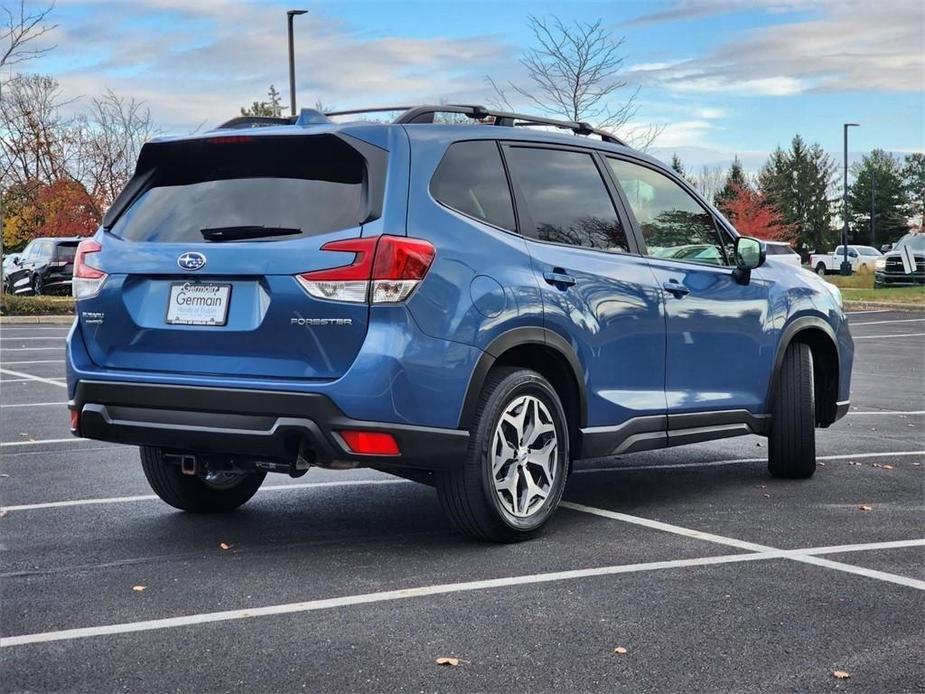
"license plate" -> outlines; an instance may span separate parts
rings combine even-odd
[[[221,326],[226,325],[231,289],[231,284],[224,284],[197,282],[171,284],[167,309],[166,324]]]

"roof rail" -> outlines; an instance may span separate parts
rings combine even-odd
[[[480,105],[448,104],[450,105],[397,106],[367,108],[327,112],[326,116],[337,116],[400,111],[403,112],[393,122],[397,124],[426,123],[433,123],[435,115],[439,113],[454,113],[463,115],[475,120],[494,118],[494,125],[523,127],[536,126],[549,126],[569,130],[578,135],[598,135],[603,141],[626,146],[625,142],[611,133],[594,127],[587,123],[559,120],[519,113],[494,110]]]
[[[242,129],[282,125],[291,125],[296,122],[296,117],[275,117],[253,116],[240,116],[231,119],[219,125],[217,129]]]
[[[400,115],[392,122],[396,124],[433,123],[435,115],[439,113],[453,113],[463,115],[471,119],[480,121],[494,118],[493,125],[516,127],[549,126],[570,131],[581,136],[597,135],[605,142],[627,146],[625,141],[604,130],[593,127],[589,123],[554,119],[513,112],[500,111],[477,105],[449,104],[450,105],[389,106],[332,111],[327,112],[322,115],[330,117],[401,111]],[[307,124],[320,122],[320,113],[304,108],[300,118],[292,117],[273,118],[269,117],[243,116],[231,119],[218,127],[222,129],[239,129],[278,125]]]
[[[482,120],[493,117],[495,125],[514,127],[549,126],[572,131],[577,135],[596,135],[606,142],[626,146],[625,142],[611,133],[594,127],[587,123],[561,120],[526,114],[489,109],[480,105],[472,105],[452,104],[454,105],[420,106],[409,109],[397,119],[395,123],[431,123],[436,113],[458,113],[476,120]]]

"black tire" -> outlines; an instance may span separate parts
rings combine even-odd
[[[43,282],[41,276],[37,274],[34,274],[31,279],[31,285],[32,291],[34,296],[39,296],[43,294]]]
[[[144,473],[151,487],[158,496],[169,505],[182,510],[197,513],[218,513],[230,511],[244,504],[257,492],[266,475],[265,471],[239,475],[240,480],[232,486],[212,486],[199,476],[187,475],[183,474],[179,465],[163,462],[160,449],[151,447],[140,447],[140,455]]]
[[[470,429],[469,447],[465,460],[456,468],[438,475],[437,490],[444,512],[460,532],[477,539],[498,542],[517,542],[529,539],[538,534],[555,511],[564,491],[569,459],[567,420],[560,400],[550,383],[540,374],[531,370],[512,367],[500,367],[491,371],[486,379]],[[492,444],[501,416],[523,395],[531,395],[543,404],[554,428],[556,440],[552,480],[545,479],[548,486],[546,499],[537,503],[535,512],[526,517],[516,517],[506,510],[495,485],[492,469]]]
[[[827,272],[826,266],[822,263],[818,263],[815,269],[816,274],[820,276],[826,276]]]
[[[794,342],[787,349],[777,378],[772,407],[772,423],[769,439],[768,469],[772,476],[781,478],[804,479],[811,477],[816,469],[814,380],[812,355],[809,345]]]

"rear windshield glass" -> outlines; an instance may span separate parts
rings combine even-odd
[[[329,135],[306,137],[279,137],[236,135],[203,140],[156,144],[143,154],[139,166],[139,175],[154,174],[145,189],[111,227],[110,232],[126,240],[157,242],[204,242],[202,229],[245,227],[264,227],[299,231],[258,239],[270,241],[290,239],[297,235],[310,236],[358,226],[364,220],[366,205],[366,171],[364,158],[343,140]]]
[[[61,243],[57,244],[56,257],[64,259],[73,259],[76,253],[78,242],[70,242],[66,243]]]

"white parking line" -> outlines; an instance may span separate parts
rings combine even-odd
[[[784,558],[799,562],[862,576],[921,590],[925,590],[925,581],[856,566],[817,557],[801,550],[783,550],[755,543],[717,535],[653,520],[570,502],[561,502],[560,506],[573,510],[687,537],[754,552],[775,553]]]
[[[0,408],[4,409],[11,408],[37,407],[44,406],[62,406],[67,405],[67,401],[58,401],[54,402],[25,403],[13,404],[0,404]]]
[[[18,361],[0,362],[1,363],[6,366],[13,365],[36,364],[64,364],[64,359],[57,359],[55,360],[44,360],[22,361]]]
[[[33,381],[40,382],[66,388],[67,384],[54,379],[37,376],[28,373],[15,371],[10,369],[0,368],[0,373],[9,375]]]
[[[27,382],[33,380],[28,378],[16,378],[12,379],[0,379],[0,384],[5,383],[20,383]],[[65,380],[65,377],[54,377],[50,380]]]
[[[925,414],[925,410],[906,411],[886,410],[869,410],[865,411],[851,411],[846,414],[850,416],[861,415],[885,415],[900,416],[921,415]]]
[[[925,336],[925,333],[906,333],[902,334],[885,334],[875,335],[853,336],[854,341],[855,340],[884,338],[917,337]]]
[[[876,321],[853,323],[850,324],[852,328],[855,327],[870,325],[877,325],[898,323],[919,322],[925,322],[925,318],[917,318],[913,319],[906,319],[892,320]]]
[[[4,442],[0,443],[0,447],[32,446],[46,444],[70,442],[77,442],[92,441],[92,439],[85,439],[77,437],[71,437],[67,438],[35,440],[18,441]]]
[[[21,337],[0,337],[0,341],[6,340],[11,342],[16,341],[39,340],[60,340],[63,342],[61,335],[55,335],[53,336],[37,337],[33,336]]]
[[[692,567],[709,566],[786,558],[801,559],[817,559],[814,554],[827,553],[834,548],[819,547],[797,550],[781,551],[777,550],[600,567],[424,586],[261,607],[195,614],[166,618],[12,636],[0,638],[0,648],[102,636],[132,633],[278,615],[290,614],[473,591],[486,590],[614,575]],[[897,546],[895,541],[858,546],[855,552]],[[839,551],[853,551],[840,545]],[[820,559],[817,561],[833,564],[838,563]]]
[[[57,347],[34,347],[12,348],[2,348],[1,353],[10,352],[33,351],[63,351],[63,346],[59,346]]]
[[[9,512],[24,511],[81,506],[112,504],[160,500],[156,495],[136,495],[130,496],[88,499],[70,500],[19,505],[2,507],[2,510]],[[261,487],[260,492],[300,490],[309,488],[346,487],[373,485],[409,484],[411,483],[405,479],[374,479],[372,480],[350,480],[280,485],[269,485]]]

